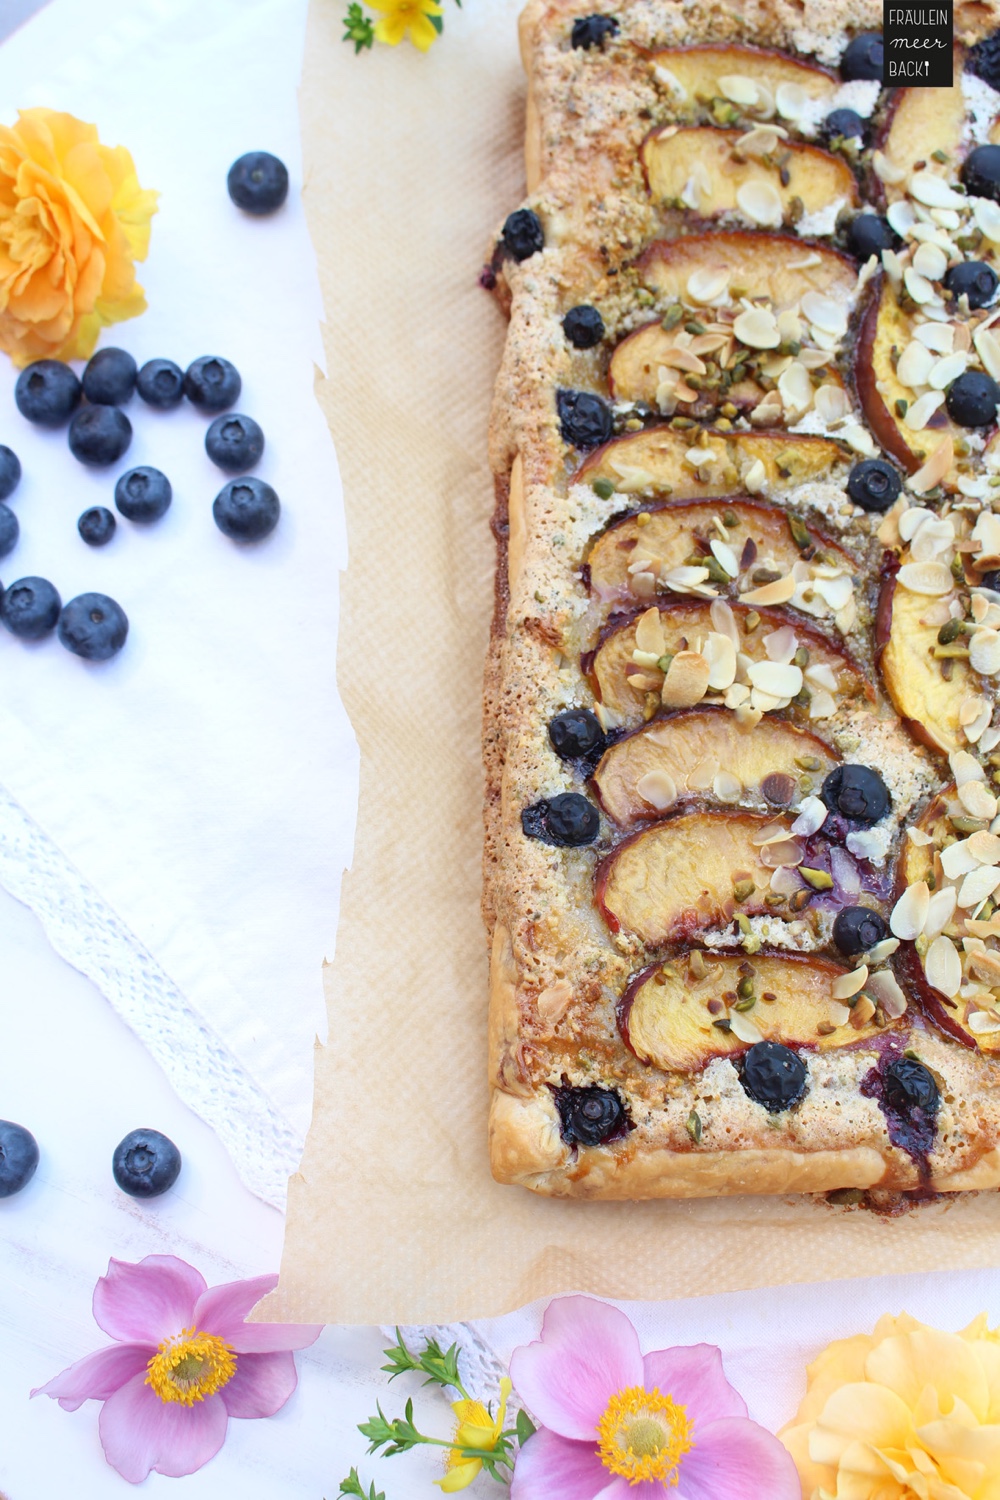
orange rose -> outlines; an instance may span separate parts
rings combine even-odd
[[[110,148],[101,144],[95,127],[66,114],[38,107],[20,113],[15,127],[0,127],[0,346],[19,366],[44,357],[63,359],[86,358],[94,351],[101,326],[136,316],[146,308],[144,292],[135,280],[134,261],[145,259],[157,194],[140,188],[131,155],[124,147]]]

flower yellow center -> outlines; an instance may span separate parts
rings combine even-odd
[[[146,1381],[162,1401],[192,1405],[217,1392],[231,1380],[236,1371],[236,1354],[219,1336],[190,1328],[160,1344],[157,1353],[149,1360]]]
[[[632,1484],[654,1480],[670,1486],[677,1486],[681,1459],[693,1448],[693,1425],[684,1408],[655,1388],[651,1391],[633,1386],[614,1395],[598,1425],[599,1455],[605,1467],[613,1474],[625,1478]]]

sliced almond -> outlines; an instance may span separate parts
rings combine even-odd
[[[954,440],[948,432],[925,462],[907,481],[908,488],[915,494],[924,494],[935,488],[947,475],[954,461]]]
[[[779,228],[783,218],[783,207],[781,195],[776,187],[768,181],[757,179],[753,179],[740,185],[735,195],[737,205],[743,214],[754,223],[763,227]]]
[[[683,651],[673,657],[666,675],[661,692],[661,701],[665,707],[673,708],[690,707],[700,702],[708,688],[710,669],[708,661],[699,652]]]
[[[964,878],[957,897],[957,905],[965,910],[975,909],[1000,886],[1000,871],[993,866],[984,865],[973,871]]]
[[[761,848],[760,856],[762,864],[772,869],[782,866],[797,866],[802,863],[805,853],[803,844],[795,838],[788,836],[783,839],[769,842]]]
[[[769,308],[753,307],[740,314],[734,322],[733,329],[737,338],[748,347],[763,349],[775,348],[780,344],[781,338],[774,313]]]
[[[907,1011],[907,1000],[894,975],[891,970],[885,969],[872,974],[868,980],[867,989],[882,1007],[886,1015],[891,1019],[898,1019]]]
[[[729,288],[732,272],[723,266],[697,268],[688,278],[686,290],[691,301],[700,304],[709,304],[724,296]]]
[[[948,937],[941,935],[931,943],[923,960],[924,973],[929,983],[947,997],[953,997],[958,994],[962,981],[962,968],[960,956],[954,945]]]
[[[985,1035],[1000,1032],[1000,1015],[994,1010],[979,1010],[970,1013],[967,1023],[970,1031],[976,1035]]]
[[[935,361],[934,355],[920,340],[912,339],[906,346],[898,360],[896,374],[902,384],[912,389],[925,385]]]
[[[982,861],[977,860],[969,848],[969,840],[959,840],[942,850],[940,856],[942,869],[947,879],[958,880],[978,868]]]
[[[778,379],[778,390],[785,408],[792,420],[798,420],[813,405],[814,389],[808,372],[801,362],[793,361]]]
[[[896,582],[911,592],[928,596],[940,596],[950,592],[955,584],[949,568],[938,562],[923,562],[921,563],[908,563],[901,566],[896,576]]]
[[[870,964],[882,963],[901,947],[899,940],[894,938],[886,938],[872,947],[868,953],[868,960]]]
[[[771,661],[786,664],[791,663],[798,647],[798,638],[793,628],[789,625],[785,625],[763,637],[763,643],[767,658]]]
[[[831,986],[831,994],[835,1000],[844,1000],[856,994],[864,987],[869,977],[869,970],[867,964],[863,964],[857,969],[839,976],[834,980]]]
[[[653,770],[643,775],[636,783],[636,791],[641,798],[659,811],[667,809],[677,800],[677,788],[674,779],[664,770]]]
[[[938,323],[928,322],[918,325],[914,330],[914,337],[918,340],[930,351],[939,355],[951,354],[955,347],[956,327],[949,323]]]
[[[924,430],[933,415],[944,403],[945,399],[944,392],[940,390],[927,390],[908,407],[903,420],[908,429],[915,432]]]
[[[733,684],[736,676],[737,658],[736,646],[728,635],[717,632],[709,632],[701,648],[701,653],[709,665],[708,688],[717,691],[724,691]]]
[[[1000,380],[1000,338],[994,328],[981,328],[973,335],[973,343],[986,371],[996,380]]]
[[[985,830],[974,832],[966,841],[969,852],[979,864],[992,866],[1000,862],[1000,836]]]
[[[925,242],[918,245],[913,255],[912,264],[921,275],[932,281],[940,280],[946,272],[948,263],[948,257],[939,245],[929,242]]]
[[[985,675],[995,675],[1000,672],[1000,632],[992,629],[979,629],[972,636],[969,642],[969,663],[973,669]]]
[[[824,332],[840,337],[847,331],[847,307],[841,302],[814,291],[808,291],[803,296],[800,303],[803,316],[816,328]]]
[[[957,893],[954,887],[948,886],[934,892],[929,903],[922,934],[930,941],[940,935],[953,917],[957,904]]]
[[[935,362],[927,377],[927,383],[934,389],[942,392],[968,368],[969,358],[965,352],[956,352],[942,357]]]
[[[777,699],[793,698],[801,691],[803,683],[802,669],[797,666],[774,661],[761,661],[752,663],[749,669],[749,675],[752,686]]]
[[[741,639],[733,610],[726,600],[718,599],[712,602],[710,609],[710,616],[713,627],[718,633],[728,636],[738,650]]]
[[[875,172],[882,181],[891,185],[896,185],[903,182],[906,177],[906,170],[892,162],[882,151],[876,150],[872,157],[872,165]]]
[[[718,77],[718,86],[723,96],[731,102],[745,106],[754,106],[758,101],[758,87],[755,81],[749,76],[740,74],[726,74]]]
[[[739,561],[732,547],[726,542],[713,538],[710,543],[711,550],[713,555],[727,574],[732,578],[737,577],[740,570]]]
[[[734,803],[739,800],[744,790],[742,782],[733,774],[722,770],[713,778],[712,789],[717,799],[726,803]]]
[[[920,881],[909,885],[896,902],[890,917],[890,931],[901,940],[913,941],[922,933],[926,919],[930,902],[930,892],[926,881]]]
[[[815,721],[832,717],[837,712],[837,704],[832,694],[825,690],[821,689],[812,693],[809,705],[809,719]]]
[[[933,842],[932,836],[924,830],[912,825],[907,831],[907,838],[917,847],[925,847]]]
[[[928,208],[958,209],[969,208],[969,199],[950,187],[942,177],[930,171],[921,170],[912,172],[908,187],[909,195]]]
[[[793,575],[789,574],[777,580],[762,585],[740,594],[741,602],[756,605],[772,606],[788,603],[795,593],[797,584]]]
[[[954,751],[949,756],[949,765],[958,788],[962,788],[966,784],[973,781],[985,782],[986,778],[985,770],[981,763],[967,751]]]
[[[537,1012],[543,1020],[551,1023],[560,1020],[570,1004],[573,994],[572,984],[566,980],[560,980],[540,992],[536,1004]]]
[[[666,640],[659,608],[651,607],[640,616],[636,622],[635,635],[636,645],[640,650],[650,653],[658,659],[663,656],[666,649]]]
[[[844,419],[848,414],[850,408],[846,394],[842,387],[832,384],[823,384],[816,389],[813,396],[813,403],[815,411],[825,425],[830,426]]]
[[[803,837],[809,837],[821,827],[825,821],[828,814],[828,810],[825,803],[817,796],[811,796],[804,799],[799,807],[798,815],[791,826],[791,833],[796,836]]]
[[[732,1010],[729,1016],[731,1033],[746,1044],[753,1045],[764,1040],[763,1034],[746,1013]]]
[[[756,494],[762,491],[766,482],[767,472],[762,460],[758,458],[749,467],[743,478],[743,484],[749,494]]]

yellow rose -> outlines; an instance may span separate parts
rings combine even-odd
[[[0,346],[19,366],[44,357],[62,359],[87,358],[93,352],[101,326],[132,317],[146,309],[144,292],[135,280],[134,261],[145,259],[157,194],[140,188],[130,153],[122,147],[110,148],[100,143],[96,128],[64,113],[38,108],[20,112],[15,127],[0,127]]]
[[[958,1335],[923,1325],[905,1314],[881,1319],[873,1334],[835,1342],[808,1369],[808,1389],[796,1419],[779,1434],[798,1466],[804,1500],[1000,1500],[1000,1335],[990,1331],[984,1314]]]

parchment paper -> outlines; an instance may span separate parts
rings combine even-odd
[[[774,1284],[1000,1263],[1000,1195],[929,1205],[893,1221],[808,1200],[739,1199],[634,1205],[556,1202],[492,1182],[486,1153],[486,945],[479,915],[482,799],[479,748],[482,668],[492,596],[491,481],[485,457],[488,407],[504,331],[501,315],[475,281],[490,230],[522,196],[523,82],[516,53],[516,0],[468,0],[461,13],[448,4],[444,37],[424,58],[405,46],[356,57],[340,40],[339,5],[313,0],[302,94],[307,209],[325,293],[329,377],[316,386],[335,439],[345,487],[350,559],[343,586],[338,682],[362,750],[355,863],[344,883],[335,961],[325,969],[331,1040],[316,1052],[314,1117],[300,1171],[291,1181],[280,1287],[256,1312],[265,1319],[348,1323],[439,1322],[500,1314],[542,1296],[573,1289],[623,1299],[667,1299]]]

